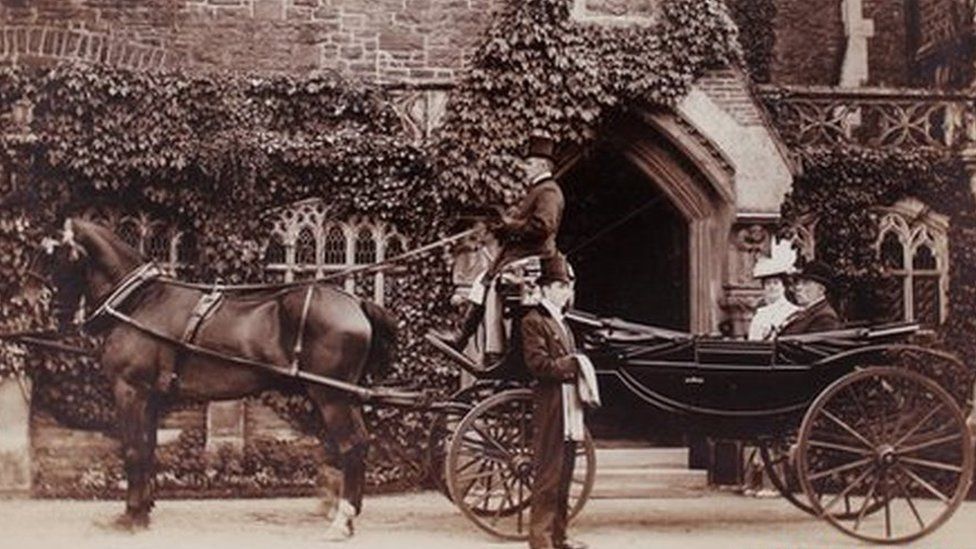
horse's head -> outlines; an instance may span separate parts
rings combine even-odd
[[[30,269],[31,278],[47,286],[52,293],[52,310],[61,328],[65,329],[70,325],[77,312],[86,287],[86,271],[90,253],[76,239],[71,220],[67,219],[63,229],[56,237],[46,237],[41,241]]]

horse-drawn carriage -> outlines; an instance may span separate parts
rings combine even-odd
[[[285,376],[304,381],[328,425],[344,438],[337,441],[344,453],[344,495],[334,527],[347,536],[361,500],[363,454],[356,431],[358,401],[426,410],[436,414],[429,435],[429,461],[449,498],[479,527],[500,537],[526,538],[532,485],[532,403],[528,377],[518,369],[517,345],[509,345],[509,359],[485,369],[445,345],[432,341],[472,374],[475,381],[446,400],[432,400],[428,392],[358,386],[361,369],[382,367],[390,324],[379,309],[312,281],[266,287],[221,288],[224,305],[214,306],[214,288],[163,278],[115,236],[92,224],[77,222],[70,224],[60,247],[66,252],[59,284],[84,294],[114,326],[102,351],[120,408],[129,485],[126,518],[147,521],[152,502],[150,467],[154,442],[153,373],[163,366],[156,362],[184,355],[184,386],[198,398],[226,398],[262,388]],[[911,324],[873,326],[753,342],[705,337],[573,312],[566,317],[604,382],[620,383],[643,401],[720,434],[758,442],[772,480],[789,501],[852,535],[876,542],[908,541],[931,532],[951,516],[965,497],[973,474],[973,443],[957,398],[918,371],[958,362],[953,356],[906,342],[918,327]],[[571,493],[573,516],[583,508],[593,486],[596,462],[590,436],[580,445]],[[524,303],[519,298],[507,309],[516,324]],[[282,326],[280,333],[254,332],[261,327]]]
[[[916,324],[902,323],[867,326],[758,342],[702,336],[572,312],[567,317],[600,375],[601,383],[618,383],[651,406],[673,413],[676,420],[699,432],[758,444],[770,480],[788,501],[854,537],[881,543],[904,542],[924,536],[945,522],[965,499],[973,474],[973,443],[959,399],[921,372],[964,371],[955,356],[907,342],[919,330]],[[530,403],[526,389],[510,388],[479,402],[453,429],[445,462],[448,493],[465,514],[484,529],[509,538],[524,537],[529,496],[519,478],[528,474],[523,465],[531,457],[526,406]],[[590,439],[579,451],[573,509],[578,512],[590,492],[593,476],[594,454]],[[479,381],[455,397],[461,400],[508,387],[503,381],[488,381],[492,372],[481,372]]]

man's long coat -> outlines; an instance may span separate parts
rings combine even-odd
[[[575,345],[571,333],[564,331],[558,322],[540,306],[526,313],[521,322],[523,357],[525,365],[536,381],[533,392],[533,422],[534,478],[530,527],[530,548],[547,548],[560,545],[565,539],[568,519],[568,497],[575,460],[575,443],[565,440],[563,423],[562,384],[575,380],[578,368],[574,357]]]

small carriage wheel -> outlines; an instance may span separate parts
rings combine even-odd
[[[871,542],[904,543],[921,537],[935,530],[953,514],[966,496],[973,473],[973,442],[961,410],[950,394],[933,381],[913,371],[886,367],[870,367],[849,374],[834,382],[813,402],[802,423],[797,450],[797,472],[803,489],[817,514],[848,535]],[[845,497],[853,500],[854,515],[844,517],[833,512]],[[882,511],[871,515],[868,510],[879,503]]]
[[[449,499],[451,498],[446,479],[445,466],[447,450],[450,446],[451,437],[456,430],[463,417],[478,403],[504,390],[518,387],[518,383],[502,380],[478,380],[469,386],[457,391],[449,397],[448,401],[459,405],[457,409],[448,409],[433,415],[427,431],[427,440],[424,467],[428,477],[439,491]]]
[[[796,475],[794,466],[790,458],[790,439],[762,439],[758,441],[760,456],[763,462],[765,471],[776,490],[788,501],[796,507],[805,512],[816,516],[814,509],[801,498],[797,496],[797,491],[803,492]]]
[[[451,441],[445,468],[452,501],[457,505],[465,516],[481,529],[501,538],[513,540],[525,540],[528,536],[532,476],[532,391],[528,389],[512,389],[496,395],[479,404],[463,419]],[[591,492],[595,477],[595,449],[591,438],[587,432],[585,442],[577,446],[577,455],[569,499],[569,516],[574,517],[581,511]]]
[[[818,516],[817,512],[807,501],[796,473],[796,468],[791,457],[791,447],[795,445],[795,435],[783,438],[763,438],[758,441],[760,456],[764,465],[764,470],[777,491],[788,501],[799,509],[813,516]],[[860,510],[852,509],[852,503],[851,498],[845,497],[843,502],[837,511],[831,511],[840,519],[848,519],[856,517]],[[882,509],[884,501],[875,501],[864,511],[868,515]]]

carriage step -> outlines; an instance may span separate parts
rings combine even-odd
[[[596,461],[598,469],[641,468],[674,468],[683,469],[688,467],[689,449],[682,447],[642,448],[605,448],[597,447],[596,452]]]
[[[707,471],[683,469],[671,467],[603,468],[598,461],[595,483],[592,497],[604,499],[623,498],[675,498],[696,497],[704,494],[708,486]]]

